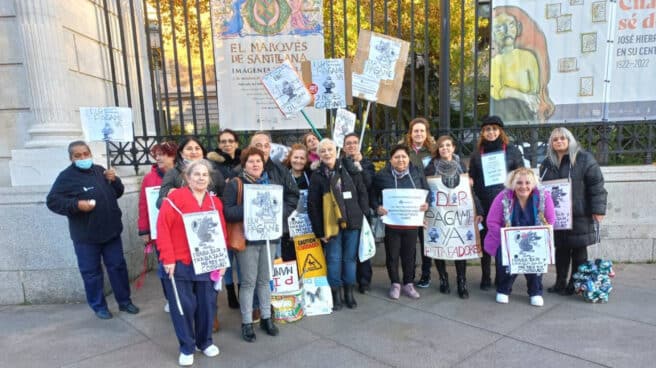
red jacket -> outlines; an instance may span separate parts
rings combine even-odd
[[[191,264],[192,260],[186,235],[184,223],[182,217],[170,204],[169,200],[173,202],[175,205],[183,214],[197,212],[209,211],[213,209],[212,202],[214,203],[214,207],[218,211],[224,236],[225,237],[227,233],[223,211],[223,205],[220,199],[212,194],[206,195],[200,208],[197,201],[188,187],[184,187],[174,191],[168,196],[168,200],[164,200],[160,209],[157,224],[157,247],[160,253],[160,261],[164,264],[172,264],[179,261],[187,265]],[[226,244],[229,244],[226,237]]]
[[[138,227],[139,235],[150,235],[150,227],[145,190],[149,187],[160,186],[162,182],[164,173],[158,170],[156,163],[152,167],[150,172],[144,176],[141,187],[138,206]]]

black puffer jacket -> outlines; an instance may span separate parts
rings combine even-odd
[[[335,174],[330,177],[326,175],[326,167],[323,163],[313,173],[310,180],[310,186],[308,192],[308,214],[311,221],[314,234],[318,238],[324,238],[323,205],[323,196],[330,191],[331,186],[334,188],[340,184],[342,196],[336,199],[339,205],[343,218],[346,222],[346,229],[360,229],[362,226],[363,215],[367,213],[369,208],[367,188],[365,186],[360,172],[353,170],[349,170],[342,164],[341,160],[336,160]],[[333,193],[338,192],[333,189]]]
[[[389,161],[385,167],[376,174],[373,181],[373,188],[370,195],[370,202],[371,208],[375,211],[382,203],[382,190],[387,189],[392,189],[397,188],[402,189],[422,189],[429,190],[427,182],[422,169],[417,168],[414,164],[410,163],[409,170],[409,174],[395,181]]]
[[[471,154],[469,169],[469,173],[474,183],[474,193],[480,200],[484,211],[483,216],[486,216],[493,201],[498,194],[505,188],[503,183],[486,187],[484,183],[484,179],[481,161],[481,152],[477,150]],[[522,155],[518,148],[512,145],[508,145],[506,148],[506,168],[508,173],[520,167],[524,167]],[[489,153],[497,151],[495,149],[490,151],[486,151],[483,153]]]
[[[569,154],[563,157],[559,166],[547,157],[542,163],[540,169],[540,176],[542,181],[570,178],[572,188],[573,230],[560,230],[555,232],[555,246],[563,245],[571,247],[581,247],[595,244],[596,240],[594,225],[593,214],[606,215],[607,193],[604,187],[604,179],[599,165],[591,153],[582,150],[577,153],[575,164],[570,169],[570,161]]]
[[[240,164],[240,160],[241,150],[239,149],[236,150],[234,158],[231,158],[229,155],[217,148],[216,150],[208,153],[207,159],[216,163],[216,167],[220,170],[225,179],[230,179],[235,177],[239,175],[239,170],[235,170]]]

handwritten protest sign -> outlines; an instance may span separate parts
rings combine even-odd
[[[383,201],[383,207],[388,211],[387,215],[381,217],[384,223],[390,225],[413,226],[423,226],[424,213],[418,209],[426,202],[428,191],[421,189],[385,189],[382,191]]]
[[[313,106],[318,109],[333,109],[346,107],[347,105],[352,104],[350,68],[350,59],[318,59],[316,60],[306,61],[301,64],[302,76],[310,93],[314,96]]]
[[[244,184],[244,226],[246,239],[251,241],[279,239],[282,235],[283,189],[282,185],[266,185]]]
[[[375,101],[384,105],[396,107],[400,90],[402,86],[410,46],[407,41],[366,30],[360,30],[357,49],[352,68],[353,88],[353,96],[370,101]]]
[[[573,220],[572,193],[571,182],[567,179],[558,179],[560,180],[545,181],[541,183],[541,188],[550,192],[554,205],[556,219],[553,226],[555,230],[559,230],[572,229],[573,225]]]
[[[230,262],[227,251],[222,225],[217,211],[207,211],[203,212],[189,213],[183,215],[183,220],[192,260],[194,271],[197,275],[213,271],[219,269],[230,267]]]
[[[309,104],[312,98],[296,71],[289,61],[286,61],[282,64],[263,76],[261,80],[268,92],[271,96],[282,113],[287,117],[292,115],[302,110],[305,106]]]
[[[350,133],[354,132],[355,127],[356,115],[348,110],[342,109],[338,109],[337,112],[334,125],[333,138],[334,141],[339,148],[343,147],[344,143],[345,136]]]
[[[80,115],[82,128],[86,142],[99,141],[116,141],[129,142],[133,141],[133,128],[132,109],[128,107],[80,107]]]
[[[296,291],[300,289],[296,262],[292,261],[273,265],[273,273],[274,289],[274,293],[283,293]]]
[[[146,201],[149,221],[150,233],[151,240],[157,239],[157,221],[159,210],[156,205],[157,199],[159,198],[159,194],[160,186],[153,186],[145,188]]]
[[[476,216],[475,204],[469,183],[469,176],[461,173],[458,185],[451,189],[444,184],[440,176],[431,177],[427,178],[430,191],[430,199],[429,208],[425,216],[427,223],[427,228],[425,232],[425,238],[424,255],[436,259],[456,260],[473,259],[479,258],[481,254],[480,237],[475,221]]]
[[[554,263],[554,248],[553,229],[551,225],[537,226],[517,227],[501,228],[501,242],[502,264],[510,267],[510,274],[526,274],[535,273],[540,274],[548,272],[548,265]]]
[[[327,274],[326,263],[320,240],[316,238],[314,234],[309,234],[301,236],[295,237],[294,240],[297,262],[299,272],[302,278],[310,278],[328,275]]]

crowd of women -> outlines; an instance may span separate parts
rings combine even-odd
[[[372,275],[370,262],[359,262],[357,258],[360,230],[364,221],[389,213],[382,200],[382,190],[398,188],[428,189],[427,177],[440,176],[443,184],[450,188],[457,186],[467,172],[476,204],[476,222],[481,224],[482,253],[480,289],[487,290],[496,285],[496,302],[508,304],[515,276],[500,261],[500,228],[505,227],[553,224],[555,216],[551,195],[539,187],[540,180],[567,179],[572,185],[573,228],[555,232],[557,282],[548,291],[565,295],[573,293],[571,273],[587,259],[586,246],[594,244],[598,225],[606,212],[606,193],[600,168],[591,154],[581,149],[573,135],[565,128],[554,129],[549,140],[548,154],[540,168],[540,178],[530,169],[524,167],[521,153],[510,142],[500,118],[493,116],[483,119],[479,140],[467,166],[457,153],[456,141],[448,136],[430,137],[430,123],[424,117],[411,120],[406,138],[389,149],[389,160],[379,172],[360,152],[358,134],[347,134],[341,156],[334,141],[308,134],[290,148],[283,163],[271,159],[271,137],[265,132],[256,132],[242,151],[239,136],[227,128],[218,134],[218,150],[208,153],[198,139],[189,136],[178,143],[165,142],[154,146],[151,153],[157,162],[143,180],[140,202],[139,231],[145,242],[151,241],[145,194],[145,187],[160,185],[156,246],[160,262],[159,273],[171,318],[180,347],[179,364],[191,366],[195,349],[215,357],[220,352],[212,340],[212,331],[218,329],[216,279],[212,273],[194,274],[183,218],[187,214],[204,211],[217,211],[225,234],[227,224],[238,224],[244,220],[243,185],[278,184],[284,188],[283,204],[284,220],[298,205],[299,198],[307,198],[307,210],[315,236],[322,241],[327,265],[327,278],[332,292],[333,310],[358,307],[353,290],[369,291]],[[248,343],[257,340],[253,325],[259,319],[260,328],[270,336],[280,333],[272,320],[268,269],[274,257],[295,260],[294,246],[284,223],[283,238],[269,241],[246,241],[243,251],[229,251],[232,268],[221,271],[230,309],[239,309],[242,317],[241,336]],[[424,248],[423,229],[415,226],[385,225],[385,261],[390,284],[387,294],[393,300],[403,295],[414,300],[420,298],[417,288],[429,288],[432,259],[422,255],[420,278],[415,280],[416,251],[417,241]],[[486,183],[486,155],[500,154],[508,174],[505,183]],[[544,305],[541,274],[525,274],[531,305]],[[456,260],[455,264],[457,295],[467,300],[466,260]],[[451,291],[445,260],[435,261],[439,277],[439,292],[447,294]],[[427,211],[429,197],[415,210]],[[497,258],[494,279],[491,270],[491,257]]]

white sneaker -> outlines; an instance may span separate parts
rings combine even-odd
[[[544,301],[542,296],[536,295],[538,296],[534,296],[530,297],[530,303],[532,306],[541,307],[544,305]]]
[[[179,358],[179,365],[182,366],[189,366],[193,365],[194,359],[194,355],[192,354],[186,355],[188,354],[180,353]]]
[[[170,310],[169,303],[167,302],[164,307],[164,311],[167,313],[170,313]]]
[[[497,293],[496,296],[496,302],[502,304],[508,304],[509,302],[509,296],[505,294],[499,293]]]
[[[220,354],[220,350],[219,349],[216,345],[212,344],[205,349],[203,350],[203,354],[208,357],[214,357],[219,355]]]

